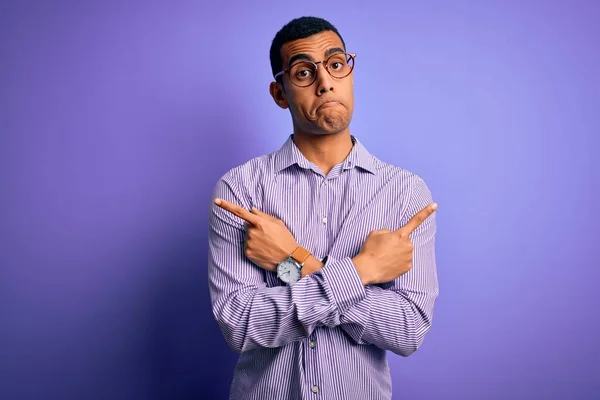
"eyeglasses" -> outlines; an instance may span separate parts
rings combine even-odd
[[[288,74],[292,83],[299,87],[306,87],[311,85],[316,81],[318,66],[321,63],[327,72],[335,79],[341,79],[347,77],[352,71],[354,67],[354,60],[357,54],[340,52],[333,54],[323,61],[313,62],[305,60],[297,62],[285,69],[281,71],[274,76],[275,80],[280,76],[286,73]]]

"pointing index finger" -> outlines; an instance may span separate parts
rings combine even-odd
[[[257,224],[260,219],[259,216],[251,213],[247,210],[241,207],[240,206],[219,198],[214,200],[215,204],[221,208],[233,214],[250,223],[254,225]]]
[[[407,222],[407,224],[397,230],[396,232],[403,236],[407,236],[409,235],[420,226],[422,222],[430,216],[438,207],[437,203],[431,203],[416,214]]]

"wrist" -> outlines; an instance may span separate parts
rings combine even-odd
[[[291,246],[284,247],[286,248],[281,247],[282,251],[281,260],[284,260],[291,256],[292,254],[299,246],[298,244],[294,244]]]
[[[318,261],[311,253],[311,252],[298,244],[294,244],[293,246],[288,248],[285,255],[283,259],[291,258],[302,267],[300,267],[300,279],[315,272],[322,268],[323,264]]]
[[[301,271],[301,276],[304,277],[312,274],[323,268],[324,264],[316,258],[315,257],[311,255],[306,261]]]

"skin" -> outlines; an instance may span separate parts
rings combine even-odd
[[[322,64],[318,64],[316,81],[309,87],[298,87],[290,81],[288,74],[283,74],[283,84],[276,82],[270,84],[270,92],[276,104],[283,109],[289,109],[292,120],[295,144],[307,159],[319,167],[325,175],[337,164],[343,161],[348,155],[352,148],[351,136],[349,127],[354,109],[354,73],[342,79],[335,79],[324,69]],[[305,55],[312,61],[320,61],[326,59],[329,54],[336,49],[345,49],[341,40],[333,31],[326,31],[307,38],[289,42],[282,46],[281,51],[284,69],[290,65],[289,61],[295,56]],[[329,105],[324,107],[325,102]]]
[[[278,264],[292,253],[298,246],[297,242],[283,221],[261,211],[253,207],[250,211],[230,202],[220,199],[215,199],[215,204],[227,211],[241,218],[247,222],[245,245],[245,254],[252,262],[266,270],[275,272]],[[305,262],[302,272],[303,277],[319,270],[324,265],[317,259],[311,255]]]
[[[432,203],[421,210],[409,220],[407,224],[395,231],[385,230],[372,231],[368,236],[357,255],[352,260],[364,285],[388,282],[409,271],[412,265],[413,251],[413,245],[409,238],[411,233],[419,227],[423,221],[431,215],[437,208],[437,203]],[[277,264],[287,257],[298,245],[290,232],[282,221],[253,207],[250,211],[230,202],[220,199],[215,199],[215,204],[227,211],[245,220],[248,224],[245,251],[246,256],[256,264],[269,271],[275,271]],[[322,268],[323,264],[311,255],[301,272],[303,277]]]
[[[289,109],[293,124],[295,144],[305,157],[320,168],[325,176],[336,165],[347,157],[353,147],[349,127],[354,108],[353,73],[342,79],[333,79],[319,63],[316,81],[309,87],[296,87],[285,73],[282,84],[277,82],[270,83],[270,92],[276,104],[283,109]],[[364,285],[389,282],[410,270],[412,264],[413,246],[408,236],[437,209],[437,204],[432,203],[420,211],[403,227],[395,231],[381,230],[371,232],[363,244],[359,253],[352,260]],[[299,245],[283,221],[254,208],[249,211],[235,204],[217,198],[213,202],[221,208],[238,216],[247,222],[245,248],[245,256],[259,266],[269,271],[276,271],[277,265],[291,254]],[[281,49],[283,68],[287,68],[294,57],[302,55],[313,61],[321,61],[337,49],[343,49],[342,41],[334,32],[326,31],[307,38],[287,43]],[[311,255],[302,267],[302,277],[312,274],[324,266],[320,261]]]

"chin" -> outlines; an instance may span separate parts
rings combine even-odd
[[[349,125],[349,120],[346,118],[332,118],[324,117],[312,122],[308,124],[304,124],[304,129],[300,129],[306,133],[306,134],[314,136],[320,136],[335,135],[343,132],[348,129]]]
[[[347,129],[349,125],[349,121],[345,119],[331,118],[326,118],[319,124],[322,131],[326,132],[326,134],[334,134],[339,133]]]

